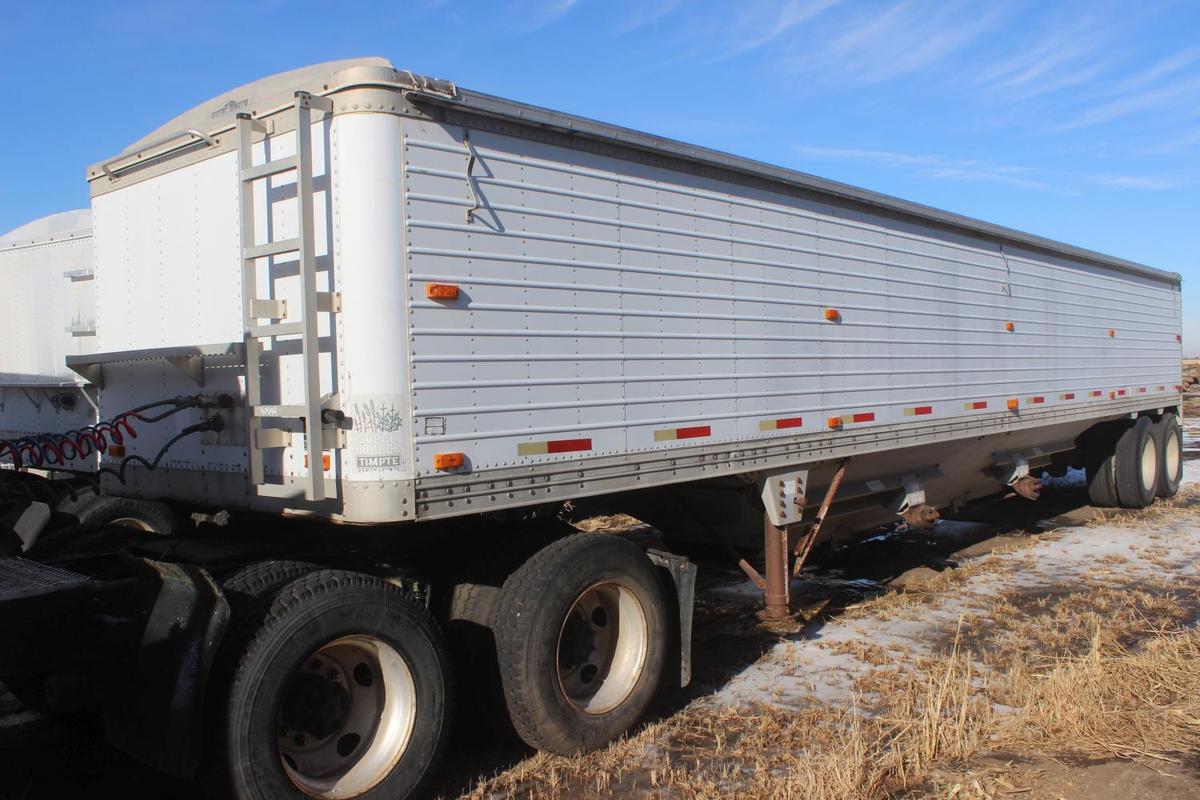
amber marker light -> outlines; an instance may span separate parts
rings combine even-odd
[[[460,291],[459,286],[452,284],[446,284],[430,283],[426,285],[426,295],[428,299],[437,300],[453,300],[458,298]]]
[[[457,469],[463,466],[464,460],[464,453],[443,453],[435,455],[433,460],[435,469],[440,470],[448,470]]]

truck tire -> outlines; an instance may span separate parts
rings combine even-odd
[[[1167,411],[1154,426],[1159,456],[1159,476],[1156,494],[1160,497],[1172,497],[1177,493],[1181,485],[1183,464],[1182,453],[1182,431],[1177,415]]]
[[[273,593],[286,584],[306,574],[316,571],[319,567],[311,563],[287,560],[274,560],[254,563],[244,566],[225,576],[221,582],[222,590],[234,616],[245,617],[243,611],[266,595]]]
[[[184,531],[184,525],[179,515],[170,507],[160,502],[134,498],[103,496],[87,506],[79,516],[80,526],[86,528],[111,527],[124,527],[143,532],[161,535],[176,535]]]
[[[1119,503],[1116,486],[1116,444],[1123,427],[1106,427],[1090,433],[1085,448],[1085,469],[1089,501],[1093,506],[1103,508],[1117,507]]]
[[[1149,417],[1140,417],[1124,431],[1118,440],[1115,451],[1115,473],[1117,493],[1121,506],[1136,509],[1147,507],[1155,499],[1158,486],[1159,458],[1153,423]]]
[[[402,799],[414,793],[429,779],[449,737],[452,691],[447,651],[441,633],[422,601],[380,577],[335,570],[318,570],[298,577],[250,604],[266,610],[260,615],[243,605],[236,616],[259,616],[254,625],[233,626],[222,649],[233,672],[214,682],[209,707],[213,715],[206,771],[214,797],[261,800],[303,797]],[[246,584],[268,584],[281,573],[265,567]]]
[[[515,730],[528,745],[557,754],[572,754],[598,748],[628,730],[643,715],[658,689],[667,658],[669,625],[668,604],[656,570],[636,544],[609,534],[579,534],[554,542],[537,553],[505,581],[496,620],[497,647],[506,703]]]
[[[107,547],[114,547],[134,541],[141,535],[177,535],[185,530],[183,521],[169,506],[155,501],[80,493],[76,498],[65,500],[55,511],[55,519],[69,521],[55,527],[38,538],[30,552],[34,558],[52,558]]]

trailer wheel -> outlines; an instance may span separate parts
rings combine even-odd
[[[1160,497],[1173,497],[1178,491],[1182,481],[1182,432],[1177,415],[1167,411],[1154,426],[1159,455],[1159,476],[1156,493]]]
[[[1116,486],[1116,444],[1123,428],[1106,427],[1090,432],[1085,448],[1085,468],[1089,501],[1094,507],[1117,507],[1119,503]]]
[[[284,560],[273,560],[254,563],[244,566],[225,576],[221,583],[222,590],[236,615],[245,617],[245,613],[238,613],[265,596],[276,591],[284,585],[306,574],[316,571],[320,568],[312,563]]]
[[[1139,417],[1118,439],[1115,451],[1115,471],[1117,494],[1121,505],[1127,508],[1144,508],[1154,501],[1158,487],[1159,457],[1153,422],[1149,417]]]
[[[657,691],[667,658],[668,628],[667,600],[655,568],[637,546],[619,537],[605,534],[580,534],[558,541],[541,550],[507,579],[503,588],[496,626],[499,661],[510,717],[520,737],[535,748],[565,755],[594,749],[622,734],[642,716]]]
[[[80,525],[87,528],[110,527],[123,527],[143,532],[164,535],[177,535],[184,530],[183,522],[174,510],[161,502],[132,498],[105,496],[90,504],[80,513]]]
[[[301,576],[259,599],[266,609],[258,625],[233,631],[225,646],[237,664],[229,680],[215,684],[211,707],[216,717],[209,754],[214,794],[245,800],[303,796],[315,798],[404,798],[416,791],[429,778],[447,740],[451,716],[451,690],[446,647],[431,614],[419,599],[381,578],[344,571],[320,570]]]

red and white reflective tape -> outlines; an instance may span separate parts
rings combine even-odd
[[[1045,404],[1045,396],[1034,396],[1027,399],[1030,404]]]
[[[517,447],[518,455],[523,456],[542,455],[588,451],[592,450],[592,440],[588,438],[576,438],[574,439],[566,439],[519,443]]]
[[[828,427],[832,429],[839,429],[848,424],[871,422],[875,420],[875,412],[858,412],[858,413],[829,417],[827,421]]]
[[[1068,393],[1060,394],[1059,399],[1064,401],[1073,400],[1076,398],[1076,394],[1072,392]]]
[[[803,422],[801,417],[790,417],[788,418],[780,418],[768,420],[763,420],[759,422],[759,431],[767,431],[802,427]]]
[[[654,435],[654,441],[670,441],[683,439],[707,437],[711,435],[711,427],[707,425],[695,426],[655,430]]]
[[[1089,397],[1102,397],[1103,393],[1102,390],[1094,390],[1089,393]]]
[[[933,409],[931,405],[924,405],[926,406],[908,407],[904,408],[903,412],[904,416],[919,416],[932,414]]]
[[[968,402],[964,404],[964,410],[980,410],[988,408],[988,401],[974,401],[972,402]]]

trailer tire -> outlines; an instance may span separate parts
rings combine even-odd
[[[221,583],[222,590],[235,616],[245,617],[243,611],[268,594],[274,592],[286,584],[302,576],[320,569],[317,565],[305,562],[285,560],[271,560],[246,565],[225,576]]]
[[[1089,501],[1094,506],[1104,508],[1117,507],[1119,503],[1116,486],[1116,444],[1121,432],[1119,428],[1106,427],[1090,434],[1086,447],[1085,469]]]
[[[1158,446],[1159,460],[1159,476],[1156,493],[1160,497],[1171,497],[1177,494],[1181,484],[1183,464],[1182,453],[1182,432],[1178,416],[1172,412],[1166,412],[1154,426]]]
[[[299,796],[351,798],[406,798],[428,781],[449,737],[452,691],[446,646],[433,617],[419,598],[379,577],[324,568],[296,578],[236,611],[237,617],[259,616],[257,623],[233,627],[223,649],[233,672],[214,682],[209,707],[214,715],[206,771],[213,796],[243,800],[280,800]],[[285,571],[300,568],[296,562],[278,562],[289,566],[277,571],[264,566],[246,584],[264,587]]]
[[[144,535],[175,535],[184,531],[184,525],[178,514],[167,505],[155,501],[88,494],[81,494],[75,498],[69,498],[54,510],[56,519],[66,521],[38,538],[30,552],[34,558],[51,558],[109,546],[118,546]]]
[[[656,695],[666,662],[670,627],[667,598],[654,566],[634,543],[609,534],[579,534],[555,542],[538,552],[507,579],[503,587],[496,625],[497,646],[506,701],[513,725],[523,740],[533,747],[555,753],[570,754],[596,749],[625,732],[642,716]]]
[[[1159,457],[1153,422],[1149,417],[1140,417],[1123,432],[1117,442],[1115,450],[1115,474],[1117,493],[1121,506],[1133,509],[1145,508],[1154,501],[1158,487]]]
[[[132,498],[109,496],[103,496],[88,505],[79,516],[81,528],[124,527],[147,533],[172,536],[184,532],[184,524],[180,517],[172,508],[161,502]]]

